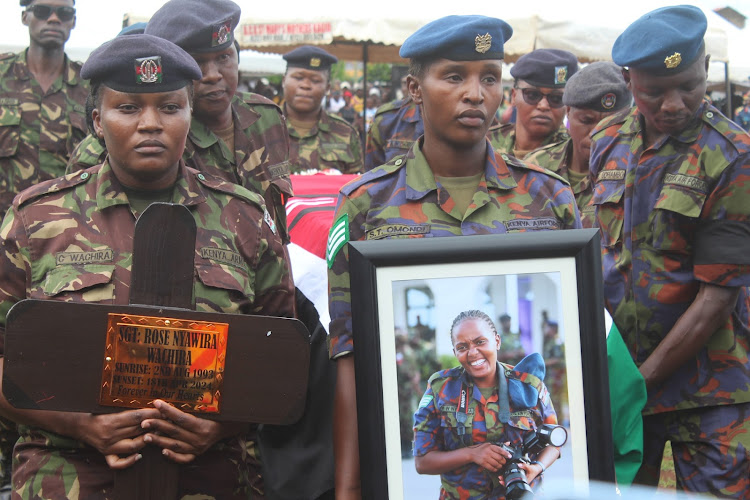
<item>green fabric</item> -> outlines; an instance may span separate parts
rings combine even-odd
[[[641,465],[643,454],[643,421],[641,412],[646,402],[647,396],[645,382],[628,351],[617,327],[613,322],[607,341],[607,351],[610,392],[610,402],[612,419],[615,469],[617,481],[620,486],[630,485]]]

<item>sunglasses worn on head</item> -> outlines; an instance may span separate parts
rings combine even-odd
[[[522,95],[525,102],[530,105],[537,105],[543,98],[547,98],[548,105],[552,108],[561,108],[563,105],[563,93],[554,92],[544,93],[535,88],[516,88],[522,92]]]
[[[53,6],[41,4],[36,4],[28,7],[26,11],[31,11],[36,18],[42,20],[47,20],[52,14],[54,12],[59,20],[63,22],[67,22],[73,19],[76,13],[76,9],[68,6]]]

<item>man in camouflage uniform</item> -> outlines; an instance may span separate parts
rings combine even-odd
[[[81,71],[83,76],[91,79],[95,106],[93,117],[96,134],[106,140],[110,154],[104,164],[32,187],[19,195],[3,223],[0,259],[0,313],[3,327],[9,307],[24,298],[117,304],[129,303],[134,228],[138,216],[154,200],[186,205],[196,221],[194,299],[197,311],[294,316],[294,291],[286,251],[260,196],[234,184],[187,167],[180,159],[190,124],[189,84],[202,73],[190,55],[164,39],[143,35],[116,38],[93,52]],[[112,498],[113,470],[129,467],[140,458],[139,450],[146,446],[158,446],[167,458],[184,465],[179,487],[182,498],[244,498],[262,494],[262,479],[253,441],[257,426],[203,420],[156,400],[154,409],[127,410],[109,415],[75,414],[14,409],[0,397],[1,414],[18,422],[21,438],[14,453],[13,498]],[[138,112],[121,113],[122,106],[138,102]],[[217,260],[208,248],[232,257]],[[156,78],[136,69],[155,68]]]
[[[0,55],[0,85],[2,92],[0,99],[0,216],[4,215],[18,192],[39,182],[63,175],[69,157],[77,143],[86,136],[85,105],[88,87],[80,78],[80,64],[69,60],[64,51],[64,47],[76,22],[74,0],[21,0],[21,5],[26,7],[21,20],[29,28],[30,46],[21,53]]]
[[[379,108],[368,131],[364,165],[364,170],[368,171],[389,161],[396,156],[406,154],[413,144],[424,132],[419,106],[414,103],[409,95],[401,99],[389,102]]]
[[[538,149],[526,157],[527,161],[541,166],[559,174],[568,180],[575,194],[584,227],[593,227],[593,207],[589,203],[594,192],[589,175],[589,163],[591,144],[590,134],[593,129],[603,118],[631,105],[632,96],[622,76],[620,67],[610,62],[595,62],[580,70],[570,78],[565,88],[563,99],[568,117],[570,138],[563,142],[548,145]]]
[[[578,64],[575,55],[567,51],[554,49],[538,49],[519,58],[510,71],[514,79],[514,86],[511,92],[511,104],[516,110],[516,122],[491,127],[488,135],[494,148],[502,152],[524,159],[534,150],[545,145],[561,142],[569,138],[563,122],[565,114],[562,101],[565,85],[569,78],[577,72]]]
[[[511,317],[504,313],[499,317],[499,321],[501,329],[499,333],[501,341],[498,352],[498,360],[502,362],[507,362],[514,363],[523,358],[525,353],[521,342],[520,333],[511,331]]]
[[[240,7],[231,0],[169,0],[153,15],[146,28],[146,33],[170,40],[191,54],[201,67],[204,76],[195,82],[195,94],[193,118],[184,157],[189,166],[240,185],[263,196],[285,241],[289,242],[284,201],[293,194],[289,177],[289,141],[281,112],[277,105],[260,95],[248,93],[237,93],[239,50],[233,34],[241,15]],[[94,136],[89,136],[78,148],[68,167],[68,173],[101,163],[106,155],[104,148]]]
[[[750,376],[749,345],[750,264],[747,249],[750,245],[750,136],[704,100],[708,60],[703,39],[708,21],[700,9],[690,6],[660,8],[635,21],[615,42],[612,54],[631,90],[637,107],[604,120],[593,132],[591,174],[595,182],[593,200],[602,237],[605,304],[646,382],[649,397],[644,410],[644,462],[635,482],[657,484],[665,440],[671,440],[677,484],[680,489],[733,498],[750,499]]]
[[[441,237],[555,229],[580,228],[580,221],[572,191],[562,178],[492,149],[485,136],[502,98],[501,84],[503,44],[512,34],[512,28],[503,21],[482,16],[449,16],[426,25],[410,37],[401,48],[400,56],[411,58],[409,88],[413,101],[422,106],[425,134],[406,154],[366,173],[341,189],[328,245],[330,330],[330,356],[338,360],[337,396],[338,402],[334,425],[337,467],[337,493],[346,498],[357,498],[359,485],[354,380],[351,293],[347,241],[399,238]],[[460,67],[464,75],[460,84],[445,86],[439,84],[436,75],[449,67]]]
[[[287,53],[283,57],[287,62],[287,68],[282,83],[284,98],[283,110],[290,138],[290,159],[293,173],[303,173],[331,169],[335,169],[346,175],[362,172],[362,158],[361,145],[358,133],[347,121],[335,115],[328,114],[322,107],[322,100],[330,88],[330,66],[337,62],[337,58],[320,48],[313,46],[302,46]]]

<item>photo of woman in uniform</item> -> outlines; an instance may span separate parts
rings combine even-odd
[[[540,354],[533,353],[525,357],[514,366],[497,361],[498,351],[501,346],[500,337],[493,321],[486,313],[476,310],[467,310],[458,314],[451,325],[450,334],[454,355],[460,366],[439,371],[432,375],[414,416],[414,453],[416,470],[420,474],[441,475],[440,499],[476,498],[503,499],[506,494],[506,482],[502,478],[508,471],[506,465],[514,456],[511,450],[522,450],[541,425],[557,425],[557,416],[544,380],[545,364]],[[551,445],[533,449],[528,462],[516,462],[517,468],[525,474],[525,482],[531,485],[560,457],[560,449]]]

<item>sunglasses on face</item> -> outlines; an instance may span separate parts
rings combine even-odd
[[[554,92],[544,93],[534,88],[516,88],[522,92],[522,95],[525,102],[530,105],[537,105],[543,98],[547,98],[548,105],[552,108],[561,108],[563,105],[563,94]]]
[[[67,22],[73,19],[76,13],[76,9],[68,6],[53,6],[41,4],[35,4],[27,8],[27,12],[31,11],[36,18],[40,20],[47,20],[52,14],[54,12],[59,20],[63,22]]]

